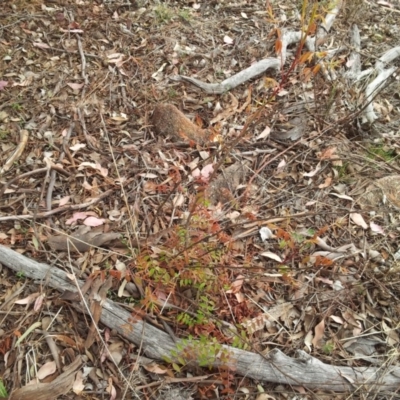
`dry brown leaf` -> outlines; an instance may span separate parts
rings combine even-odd
[[[168,371],[164,366],[160,366],[160,365],[154,362],[151,363],[146,365],[143,365],[143,366],[147,371],[162,375],[167,373]]]
[[[109,276],[107,280],[103,284],[100,278],[96,279],[94,283],[91,288],[92,289],[89,297],[90,299],[90,308],[92,320],[89,330],[88,335],[85,342],[85,348],[87,349],[91,347],[95,340],[97,336],[97,330],[96,328],[100,319],[102,310],[102,305],[106,299],[107,291],[111,288],[112,284],[112,276]]]
[[[241,325],[246,329],[248,334],[252,334],[264,328],[267,318],[264,314],[259,316],[243,322]]]
[[[389,345],[390,346],[397,346],[399,342],[399,336],[396,331],[396,330],[388,326],[385,321],[382,321],[382,326],[383,330],[387,336],[387,342]]]
[[[81,366],[82,362],[79,355],[70,366],[64,368],[64,372],[51,382],[49,383],[40,383],[28,385],[14,391],[10,397],[13,400],[44,400],[55,399],[62,395],[67,394],[72,389],[75,378],[75,373]]]
[[[75,378],[72,389],[75,394],[80,395],[83,391],[85,387],[85,386],[83,382],[83,375],[82,371],[78,371]]]
[[[350,216],[351,220],[356,224],[364,229],[368,229],[368,225],[363,218],[361,214],[357,213],[351,213]]]
[[[256,398],[256,400],[276,400],[276,398],[270,395],[265,393],[263,393],[259,394]]]
[[[312,349],[313,335],[312,331],[310,329],[306,335],[304,339],[304,343],[307,347],[310,352]]]
[[[214,124],[222,120],[225,120],[232,115],[235,114],[238,108],[238,101],[234,95],[233,97],[233,94],[229,92],[229,94],[231,98],[231,105],[229,106],[223,111],[210,121],[211,124]]]
[[[120,363],[123,357],[124,342],[122,341],[117,340],[109,345],[108,348],[108,352],[106,352],[106,354],[107,358],[112,359],[115,363],[117,365]]]
[[[319,155],[320,160],[323,160],[334,159],[338,158],[338,155],[334,156],[334,154],[336,151],[337,150],[336,147],[331,147],[321,152]]]
[[[36,299],[40,294],[39,292],[35,292],[37,293],[33,293],[23,299],[15,301],[15,304],[24,305],[28,305],[34,302]]]
[[[82,343],[77,342],[73,339],[66,335],[60,334],[53,334],[52,336],[54,340],[57,340],[63,343],[61,344],[66,347],[71,347],[79,350],[83,350],[83,348]],[[82,342],[82,340],[79,341]]]
[[[324,334],[325,324],[324,320],[320,320],[322,321],[316,325],[314,329],[315,334],[313,339],[312,342],[313,346],[316,348],[320,348],[321,346],[321,342],[323,338]]]
[[[231,287],[230,289],[225,292],[227,293],[238,293],[241,289],[244,282],[244,278],[246,278],[242,275],[239,275],[234,282],[231,283]]]
[[[36,377],[40,380],[42,380],[48,376],[51,375],[56,372],[57,368],[56,369],[56,364],[54,361],[50,361],[41,366],[38,371]]]
[[[260,253],[260,255],[271,259],[281,263],[282,261],[281,257],[278,255],[269,251],[265,251],[265,252]]]
[[[321,184],[317,187],[320,189],[326,188],[330,186],[332,182],[332,177],[326,177],[324,183]]]
[[[113,381],[111,377],[109,377],[108,381],[108,385],[106,389],[106,392],[111,395],[110,396],[109,400],[115,400],[117,395],[117,394],[114,384],[113,386]]]

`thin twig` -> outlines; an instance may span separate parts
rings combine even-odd
[[[20,180],[33,175],[45,172],[49,169],[49,167],[46,167],[42,168],[27,172],[16,177],[11,180],[11,181],[4,183],[3,187],[0,190],[0,197],[4,194],[7,188],[12,184]],[[50,168],[55,170],[64,175],[68,177],[72,175],[69,172],[58,166],[51,163]]]
[[[78,51],[73,51],[62,49],[57,48],[49,46],[46,45],[46,48],[40,47],[43,50],[48,50],[60,52],[70,55],[80,55],[80,52]],[[89,53],[83,53],[85,57],[91,58],[102,59],[102,57],[100,56]]]
[[[33,215],[27,214],[29,215],[18,215],[12,216],[0,217],[0,222],[6,221],[21,220],[29,220],[41,218],[46,218],[52,215],[68,211],[72,211],[82,209],[96,204],[103,199],[107,197],[113,193],[115,189],[109,189],[109,190],[101,194],[97,197],[85,203],[80,204],[70,205],[59,207],[50,211],[43,212]]]

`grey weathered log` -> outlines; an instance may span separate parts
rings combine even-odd
[[[400,382],[400,367],[379,368],[373,367],[365,367],[361,368],[329,365],[324,363],[302,351],[297,351],[297,358],[292,358],[277,349],[270,352],[264,357],[258,354],[223,345],[223,354],[229,353],[229,365],[218,359],[214,364],[215,368],[223,365],[229,367],[240,375],[263,381],[293,385],[300,385],[312,389],[343,391],[351,391],[362,386],[364,390],[381,391],[398,389]],[[177,346],[168,334],[141,320],[132,321],[132,315],[109,299],[103,305],[101,321],[104,325],[116,330],[120,335],[143,349],[147,356],[161,361],[166,357],[171,358],[171,351],[177,350]],[[69,290],[74,292],[78,289],[65,272],[59,269],[43,263],[39,263],[7,247],[0,245],[0,263],[16,272],[24,273],[28,277],[61,291]],[[71,305],[82,309],[79,303]],[[83,281],[77,281],[79,285],[83,285]]]
[[[269,69],[279,69],[280,65],[280,60],[273,58],[268,58],[259,61],[242,71],[226,79],[220,83],[209,83],[203,82],[195,78],[179,75],[172,76],[171,79],[177,81],[186,81],[202,89],[207,93],[214,94],[222,94],[238,86],[243,83],[260,75]]]

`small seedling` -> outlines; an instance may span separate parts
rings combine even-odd
[[[200,299],[197,311],[196,316],[192,316],[186,313],[180,313],[177,318],[177,321],[187,326],[192,327],[196,325],[200,325],[205,324],[208,320],[208,316],[211,315],[213,310],[214,310],[215,306],[214,302],[210,300],[205,296],[201,296]]]
[[[332,354],[332,353],[334,349],[334,344],[332,342],[328,342],[322,346],[322,351],[326,354]]]
[[[173,12],[171,9],[164,5],[161,4],[156,7],[155,12],[157,19],[159,23],[163,23],[167,22],[171,20],[173,16]]]
[[[185,9],[184,10],[180,10],[178,14],[180,18],[181,18],[186,21],[190,21],[191,17],[191,15],[189,11]]]
[[[17,103],[12,103],[11,106],[12,109],[16,111],[20,111],[24,108],[23,107],[21,104]]]

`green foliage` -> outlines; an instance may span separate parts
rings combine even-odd
[[[171,280],[171,277],[167,270],[158,266],[154,265],[156,266],[151,266],[148,271],[149,277],[153,279],[154,281],[158,283],[162,283],[164,285],[168,285]]]
[[[338,173],[339,180],[344,181],[348,179],[350,179],[348,172],[348,169],[349,163],[345,162],[340,166],[335,166],[333,167]]]
[[[368,148],[370,154],[370,158],[377,158],[373,156],[377,156],[387,162],[390,162],[394,160],[397,156],[396,151],[393,149],[388,147],[388,146],[381,144],[376,144]]]
[[[186,313],[179,313],[177,317],[177,321],[180,323],[181,323],[190,327],[194,326],[197,322],[197,318],[195,318]]]
[[[12,103],[11,106],[12,109],[16,111],[20,111],[24,108],[23,107],[21,104],[17,103]]]
[[[8,396],[7,390],[6,389],[2,380],[0,380],[0,398],[7,398]]]
[[[170,362],[176,371],[181,371],[181,368],[194,363],[202,367],[212,368],[217,364],[220,366],[229,364],[230,357],[229,350],[225,348],[218,342],[216,338],[212,338],[202,335],[198,340],[194,340],[191,334],[187,339],[183,339],[176,344],[176,349],[171,350],[170,357],[165,357],[165,361]]]
[[[196,325],[200,325],[205,324],[208,320],[209,314],[210,316],[215,307],[215,303],[209,299],[205,296],[201,296],[198,306],[197,312],[195,316],[193,316],[183,312],[177,315],[177,321],[187,326],[192,327]]]
[[[295,243],[299,244],[303,242],[304,242],[305,238],[304,235],[301,234],[297,232],[292,232],[291,235],[292,235],[292,239]]]
[[[334,343],[330,342],[325,343],[322,347],[322,351],[326,354],[331,354],[333,352],[334,348]]]
[[[174,14],[172,10],[165,5],[164,4],[160,4],[155,8],[155,12],[157,19],[159,23],[163,23],[167,22],[171,20]]]
[[[130,266],[137,279],[147,283],[144,295],[140,302],[141,306],[148,312],[155,313],[161,305],[160,294],[166,294],[172,298],[178,293],[178,297],[188,289],[193,295],[193,307],[188,310],[175,315],[175,321],[189,328],[189,330],[197,333],[212,332],[214,326],[210,319],[216,307],[213,300],[218,298],[219,292],[224,288],[229,289],[231,285],[228,272],[224,271],[215,272],[215,268],[220,266],[221,262],[225,262],[226,252],[229,247],[223,245],[230,240],[230,236],[222,231],[218,220],[214,219],[213,214],[203,205],[202,197],[196,197],[190,207],[190,216],[179,224],[174,225],[168,233],[168,239],[153,253],[151,249],[142,248],[133,259]]]
[[[191,17],[191,13],[186,9],[182,9],[184,10],[180,10],[178,14],[180,18],[181,18],[185,21],[189,22],[190,21],[192,16]]]
[[[24,280],[26,278],[24,272],[22,271],[16,273],[16,278],[20,280]]]
[[[181,244],[185,244],[186,242],[187,233],[187,229],[186,228],[181,226],[181,227],[178,228],[177,233],[178,236],[180,240]]]
[[[248,350],[249,348],[248,341],[247,332],[240,324],[237,328],[239,329],[239,334],[234,336],[232,343],[232,346],[236,348],[244,350]]]
[[[285,240],[283,239],[279,241],[278,246],[279,244],[279,249],[281,249],[282,250],[287,248],[288,246],[288,242]]]
[[[290,272],[290,268],[286,265],[280,264],[282,265],[279,265],[278,269],[279,273],[283,274],[284,275],[285,275]]]

